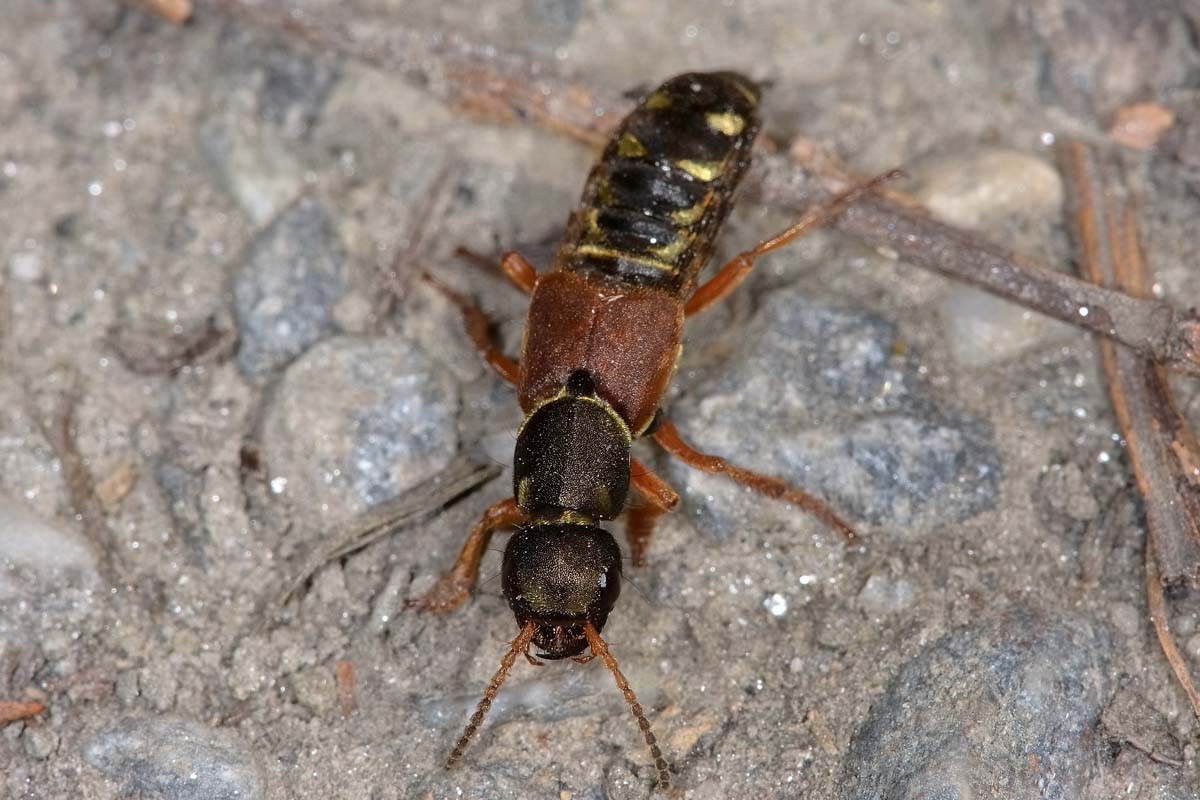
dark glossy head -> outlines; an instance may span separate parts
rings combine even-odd
[[[583,624],[590,621],[598,630],[602,629],[620,593],[621,555],[617,544],[608,532],[595,526],[557,523],[541,523],[518,531],[510,539],[504,554],[502,576],[504,594],[521,626],[532,620],[538,627],[532,642],[543,651],[539,655],[552,660],[581,654],[589,645],[583,631]]]
[[[514,494],[521,509],[533,517],[566,509],[591,519],[613,519],[623,510],[630,481],[630,454],[631,434],[626,424],[608,404],[596,396],[590,376],[582,370],[572,375],[562,394],[538,406],[525,421],[518,436],[514,461]]]

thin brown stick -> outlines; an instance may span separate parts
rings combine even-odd
[[[1145,554],[1146,586],[1148,607],[1160,646],[1178,682],[1187,696],[1197,717],[1200,718],[1200,695],[1191,679],[1186,662],[1179,650],[1169,626],[1169,619],[1162,579],[1159,574],[1152,544],[1148,540]]]
[[[42,434],[54,451],[61,465],[63,478],[74,515],[80,521],[90,548],[96,557],[99,574],[108,582],[119,582],[123,566],[113,557],[116,550],[113,534],[108,525],[102,503],[96,493],[94,479],[78,446],[76,427],[76,412],[81,396],[78,375],[71,371],[66,378],[68,385],[66,391],[58,398],[49,420],[35,412]]]
[[[628,106],[628,102],[605,97],[582,86],[565,81],[541,64],[450,34],[425,32],[392,24],[375,26],[354,25],[352,16],[343,12],[324,13],[310,9],[301,14],[294,13],[285,0],[209,0],[208,6],[252,24],[279,31],[313,45],[418,81],[429,93],[470,116],[500,122],[530,122],[594,145],[602,144]]]
[[[532,620],[525,623],[517,637],[513,640],[508,651],[503,658],[500,667],[491,680],[462,734],[447,759],[445,766],[450,770],[461,759],[470,741],[481,725],[501,687],[507,678],[518,654],[526,652],[538,627]]]
[[[611,653],[607,644],[590,621],[584,624],[584,631],[593,655],[599,655],[613,675],[617,687],[621,692],[637,722],[652,756],[658,775],[656,788],[663,790],[669,789],[670,785],[669,765],[663,756],[649,722],[630,685],[620,669],[615,657]]]
[[[381,279],[385,289],[376,302],[376,318],[381,321],[391,315],[407,296],[412,279],[422,271],[423,264],[431,258],[431,246],[436,239],[451,204],[461,170],[458,165],[449,164],[442,167],[426,189],[422,200],[415,210],[409,222],[405,237],[407,245],[398,247],[389,267],[381,270]]]
[[[1112,403],[1123,432],[1137,483],[1145,501],[1149,535],[1161,576],[1167,584],[1200,583],[1200,496],[1190,467],[1200,449],[1187,422],[1174,406],[1164,369],[1142,356],[1103,338],[1099,345]],[[1102,164],[1093,148],[1078,142],[1065,142],[1058,151],[1068,184],[1074,240],[1081,269],[1095,282],[1119,288],[1132,295],[1149,293],[1132,210],[1121,201],[1122,186],[1110,165]]]
[[[30,718],[42,713],[46,707],[43,703],[34,701],[0,701],[0,725],[4,725],[12,722]]]
[[[182,24],[188,21],[193,14],[193,6],[191,0],[124,0],[127,4],[153,13],[175,24]]]
[[[935,219],[922,208],[892,191],[866,197],[830,225],[877,249],[894,254],[901,260],[975,286],[1038,312],[1118,342],[1171,369],[1200,375],[1200,319],[1147,296],[1133,296],[1113,286],[1099,285],[1047,267],[969,232]],[[788,206],[787,195],[808,178],[807,174],[771,163],[771,174],[758,188],[761,201],[778,206]],[[817,166],[812,169],[829,193],[841,191],[861,181],[860,177],[841,170],[834,158],[812,153]]]
[[[137,476],[136,462],[128,458],[121,461],[110,474],[95,485],[95,493],[105,511],[110,513],[116,510],[122,501],[132,490],[136,484]]]
[[[335,666],[335,680],[342,718],[347,720],[358,708],[356,693],[356,676],[353,662],[348,660],[338,660]]]
[[[381,503],[340,525],[326,535],[315,548],[303,556],[296,571],[277,600],[278,606],[286,605],[312,576],[327,563],[355,552],[407,525],[415,522],[498,475],[501,469],[494,465],[481,465],[467,456],[460,456],[450,463],[445,469],[404,493]]]
[[[1145,548],[1147,602],[1161,649],[1199,718],[1200,698],[1170,630],[1163,583],[1196,583],[1200,575],[1200,500],[1194,470],[1198,449],[1194,435],[1172,401],[1164,368],[1103,338],[1099,343],[1112,403],[1128,446],[1129,457],[1145,504],[1149,532]],[[1080,142],[1068,141],[1060,146],[1059,157],[1068,180],[1074,236],[1080,267],[1094,281],[1118,287],[1134,296],[1149,293],[1149,280],[1137,236],[1136,221],[1131,205],[1124,202],[1124,188],[1113,165],[1102,162],[1096,150]]]

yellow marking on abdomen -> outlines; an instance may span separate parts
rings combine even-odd
[[[616,258],[643,264],[659,270],[670,272],[675,270],[676,265],[637,254],[624,252],[599,245],[589,244],[580,244],[575,249],[575,254]]]
[[[684,233],[680,231],[670,243],[657,247],[649,248],[654,254],[665,261],[675,262],[682,253],[686,251],[691,244],[694,237],[682,234]]]
[[[688,159],[673,162],[677,167],[698,180],[708,183],[716,179],[724,170],[725,165],[723,161],[699,161]]]
[[[601,233],[598,217],[599,211],[596,207],[591,207],[586,210],[584,217],[586,226],[590,233],[597,234]]]
[[[625,132],[618,141],[617,148],[617,152],[618,156],[632,158],[638,158],[646,156],[647,151],[643,144],[631,133]]]
[[[645,108],[653,110],[670,108],[673,102],[669,93],[661,89],[656,91],[647,97],[643,104]]]
[[[689,208],[672,212],[670,215],[671,220],[676,223],[685,226],[691,226],[701,218],[707,209],[708,201],[708,196],[705,199]]]
[[[710,111],[705,114],[706,123],[710,129],[731,137],[736,136],[744,130],[747,121],[740,115],[731,111],[718,112]]]

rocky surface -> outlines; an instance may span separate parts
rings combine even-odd
[[[1153,101],[1177,120],[1139,170],[1145,251],[1161,295],[1183,307],[1200,292],[1195,253],[1197,12],[1175,0],[952,3],[507,0],[486,4],[296,0],[287,32],[258,28],[202,2],[189,26],[175,27],[113,0],[11,0],[0,28],[0,647],[0,701],[45,702],[44,713],[0,726],[0,798],[646,798],[654,778],[635,724],[602,664],[518,665],[459,769],[440,766],[515,632],[498,584],[500,536],[486,555],[479,594],[455,614],[432,618],[404,607],[448,564],[481,511],[510,492],[509,472],[318,570],[287,606],[279,603],[302,558],[463,455],[508,464],[520,415],[509,388],[478,361],[452,304],[417,277],[423,270],[479,300],[510,353],[520,345],[525,299],[496,275],[452,255],[458,245],[491,255],[516,246],[545,266],[593,157],[586,147],[530,124],[482,125],[433,99],[437,87],[350,55],[312,50],[294,31],[331,10],[361,34],[420,29],[435,46],[462,35],[495,59],[515,50],[610,94],[689,69],[737,68],[766,81],[766,136],[783,145],[799,133],[824,144],[864,175],[904,166],[909,190],[937,215],[1062,269],[1071,269],[1051,144],[1063,134],[1102,137],[1121,108]],[[681,797],[1183,800],[1200,796],[1196,759],[1200,728],[1159,653],[1144,604],[1142,512],[1089,337],[823,230],[767,257],[729,301],[692,320],[667,408],[695,446],[792,480],[830,501],[860,528],[865,545],[852,550],[811,518],[637,446],[684,495],[680,512],[661,519],[646,568],[632,571],[605,632],[675,766]],[[728,223],[718,255],[728,257],[789,223],[784,214],[744,201]],[[1193,671],[1200,672],[1200,601],[1172,597],[1172,626]],[[1190,384],[1178,383],[1181,409],[1200,423]]]
[[[846,762],[846,797],[861,800],[933,797],[958,800],[1001,792],[1009,796],[1061,798],[1082,796],[1095,762],[1092,732],[1111,688],[1106,686],[1104,666],[1111,652],[1107,637],[1079,619],[1051,620],[1014,609],[998,620],[987,620],[956,630],[935,642],[901,668],[852,739]]]

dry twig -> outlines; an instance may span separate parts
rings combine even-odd
[[[192,0],[125,0],[126,4],[148,11],[177,24],[183,24],[189,20],[193,12]]]
[[[95,493],[102,506],[108,513],[117,509],[121,502],[132,490],[136,483],[138,475],[135,462],[128,458],[121,461],[109,475],[95,485]]]
[[[1200,717],[1200,695],[1191,679],[1186,662],[1179,650],[1169,626],[1169,618],[1162,581],[1159,575],[1152,547],[1148,546],[1145,553],[1147,595],[1148,607],[1160,646],[1178,682],[1187,696],[1197,717]]]
[[[424,200],[415,210],[407,232],[407,245],[398,248],[389,268],[381,270],[381,278],[385,291],[380,294],[376,302],[375,317],[381,320],[390,316],[405,298],[411,278],[421,273],[424,267],[422,262],[431,257],[432,244],[438,238],[438,230],[444,221],[453,199],[454,190],[460,175],[459,165],[447,164],[439,171],[424,194]]]
[[[353,662],[346,660],[338,660],[335,667],[335,680],[339,702],[343,719],[348,719],[358,708],[356,693],[356,677]]]
[[[1162,650],[1199,717],[1200,699],[1169,627],[1163,584],[1197,583],[1200,578],[1200,486],[1196,481],[1197,445],[1194,434],[1173,403],[1163,367],[1104,338],[1099,343],[1110,394],[1145,505],[1149,534],[1146,546],[1147,601]],[[1133,209],[1124,196],[1124,187],[1113,164],[1102,162],[1096,151],[1084,143],[1065,141],[1058,153],[1068,182],[1074,240],[1080,268],[1094,281],[1116,287],[1133,295],[1148,295],[1150,283],[1141,254]]]
[[[19,701],[6,701],[0,700],[0,726],[16,721],[33,717],[43,712],[46,708],[43,703],[34,701],[23,702]]]
[[[1102,339],[1099,344],[1112,402],[1128,446],[1128,451],[1141,493],[1145,498],[1150,538],[1163,580],[1169,584],[1200,582],[1200,500],[1194,464],[1200,449],[1188,424],[1172,403],[1164,369],[1138,354]],[[1122,186],[1110,165],[1102,164],[1093,148],[1078,142],[1066,142],[1060,149],[1060,159],[1067,177],[1072,209],[1073,233],[1080,267],[1092,281],[1119,289],[1131,295],[1148,295],[1149,283],[1140,253],[1133,209],[1121,201]]]
[[[461,455],[442,471],[406,492],[374,507],[341,525],[322,539],[318,547],[302,559],[296,573],[279,599],[279,605],[285,605],[308,580],[327,563],[350,554],[433,512],[499,474],[500,468],[494,465],[481,465]]]
[[[119,580],[118,566],[113,556],[115,549],[112,533],[107,522],[104,507],[96,493],[94,480],[78,447],[75,425],[75,415],[80,400],[79,377],[72,373],[68,378],[68,388],[58,400],[50,420],[46,421],[41,414],[35,411],[34,416],[39,422],[43,436],[54,450],[61,465],[63,478],[74,514],[81,523],[87,540],[96,558],[100,575],[111,583]]]

